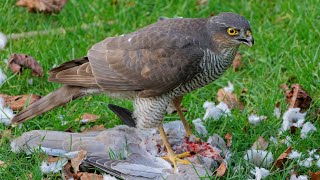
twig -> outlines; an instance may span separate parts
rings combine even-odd
[[[67,32],[73,32],[77,30],[78,28],[78,26],[75,27],[61,28],[52,29],[48,30],[32,31],[28,32],[16,33],[8,34],[7,36],[9,40],[16,40],[26,38],[43,35],[54,34],[64,34]],[[87,30],[93,27],[102,27],[104,23],[100,22],[96,22],[94,23],[86,24],[82,24],[80,28],[83,30]]]
[[[293,88],[293,95],[290,102],[289,108],[294,108],[297,98],[298,93],[300,89],[300,85],[298,84],[294,84],[290,86]]]

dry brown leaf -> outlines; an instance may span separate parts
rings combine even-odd
[[[212,177],[215,173],[216,176],[221,177],[224,175],[227,169],[227,165],[226,165],[225,161],[222,161],[222,162],[218,168],[213,172]]]
[[[0,167],[4,167],[5,166],[5,162],[0,160]]]
[[[27,176],[28,180],[32,180],[33,178],[33,177],[32,173],[28,173]]]
[[[226,145],[229,149],[231,147],[232,141],[232,136],[233,138],[232,134],[228,133],[225,135],[226,142],[227,141]]]
[[[73,178],[77,179],[73,176],[75,175],[71,172],[71,168],[72,166],[70,162],[66,163],[64,167],[62,173],[62,177],[63,175],[65,179],[75,179]]]
[[[82,132],[86,132],[97,131],[101,131],[105,130],[105,128],[103,124],[99,125],[96,125],[89,128],[81,129]]]
[[[51,13],[55,13],[59,12],[63,8],[67,1],[68,0],[18,0],[16,3],[17,6],[26,7],[27,7],[28,11],[31,12],[42,12]]]
[[[12,139],[11,134],[11,129],[6,129],[8,130],[0,131],[0,145],[4,144],[2,143],[7,143]]]
[[[75,173],[77,173],[79,171],[79,167],[81,163],[86,156],[87,152],[83,150],[80,150],[80,153],[79,151],[78,156],[72,159],[71,160],[71,165],[73,168]]]
[[[22,110],[27,103],[27,101],[29,105],[40,99],[41,97],[37,95],[33,94],[27,94],[23,95],[11,96],[4,94],[0,94],[0,98],[1,97],[4,99],[5,103],[6,106],[10,106],[11,109],[16,111],[17,110]]]
[[[219,102],[223,102],[227,104],[230,109],[235,108],[240,108],[238,109],[243,110],[244,106],[243,103],[240,102],[237,97],[236,94],[231,93],[227,92],[222,88],[218,90],[217,95],[217,99]]]
[[[53,163],[58,161],[58,160],[62,158],[58,157],[48,156],[47,159],[48,164],[49,163]]]
[[[83,172],[85,173],[82,173],[81,177],[80,175],[80,180],[103,180],[103,176],[98,174]]]
[[[310,172],[310,174],[311,180],[320,180],[320,171],[314,173],[312,172]]]
[[[300,108],[301,113],[302,112],[306,112],[310,107],[312,103],[312,99],[308,93],[304,90],[302,89],[301,85],[297,84],[292,84],[291,87],[292,89],[290,90],[288,86],[286,84],[282,84],[281,87],[284,90],[287,102],[290,104],[288,108]]]
[[[89,122],[93,122],[101,117],[93,114],[86,113],[82,115],[81,118],[83,120],[87,120]]]
[[[269,142],[265,140],[261,135],[254,143],[251,148],[251,149],[258,150],[266,150],[269,144]]]
[[[291,152],[293,148],[291,147],[290,147],[278,157],[275,163],[275,166],[281,169],[282,169],[288,158],[288,156]]]
[[[9,59],[8,64],[9,67],[13,73],[22,73],[22,67],[28,68],[32,69],[34,77],[35,76],[43,76],[43,69],[35,59],[31,56],[23,54],[17,54],[15,53],[11,55]]]
[[[209,0],[197,0],[197,5],[203,5],[201,6],[206,5],[207,5],[208,1]]]
[[[242,63],[241,62],[242,57],[240,53],[238,52],[236,53],[232,66],[234,67],[232,67],[234,72],[238,71],[240,68]]]

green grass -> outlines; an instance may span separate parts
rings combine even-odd
[[[319,0],[293,1],[273,2],[275,1],[241,0],[237,1],[209,0],[207,5],[200,6],[194,1],[177,0],[168,2],[157,0],[142,2],[136,2],[118,1],[118,5],[113,5],[110,1],[104,0],[89,1],[85,0],[70,0],[62,11],[56,15],[29,13],[24,8],[15,7],[15,0],[1,0],[0,5],[0,31],[6,34],[55,29],[59,28],[74,29],[65,33],[53,33],[45,35],[24,38],[10,41],[6,49],[0,51],[0,66],[8,76],[8,80],[0,87],[0,92],[14,95],[32,93],[44,95],[57,88],[60,85],[47,82],[47,73],[44,77],[38,78],[32,77],[30,71],[26,71],[21,75],[13,75],[6,66],[3,60],[8,58],[13,53],[24,53],[34,56],[40,63],[46,72],[56,65],[77,57],[85,56],[88,49],[95,43],[107,37],[127,33],[154,22],[161,16],[172,17],[176,16],[189,17],[208,17],[212,12],[216,14],[226,11],[236,12],[246,17],[250,21],[255,41],[254,48],[241,47],[239,51],[243,54],[243,66],[240,71],[234,72],[230,69],[219,79],[206,87],[189,94],[184,99],[183,103],[189,110],[185,117],[190,121],[204,115],[203,103],[208,100],[216,102],[216,91],[230,81],[234,83],[236,93],[239,95],[243,88],[249,90],[242,98],[246,103],[244,111],[232,110],[233,117],[215,122],[208,122],[207,127],[210,134],[217,133],[223,136],[229,131],[233,134],[232,153],[234,154],[224,179],[247,179],[250,171],[251,166],[243,160],[244,152],[251,147],[252,143],[261,135],[267,139],[271,136],[282,138],[289,134],[277,136],[278,130],[281,126],[281,120],[277,120],[273,115],[273,110],[277,101],[281,102],[282,110],[286,109],[285,99],[279,86],[283,83],[300,83],[315,101],[311,111],[320,106],[320,59],[319,54],[320,26],[320,11]],[[64,108],[58,108],[23,124],[22,128],[12,128],[12,137],[16,137],[27,131],[38,129],[57,130],[63,131],[71,127],[74,131],[79,131],[80,127],[79,122],[73,121],[87,111],[102,116],[101,120],[89,125],[104,123],[106,127],[112,127],[121,123],[119,119],[105,106],[110,103],[131,108],[131,102],[110,99],[104,95],[80,99],[69,104]],[[27,179],[30,173],[34,179],[41,179],[42,175],[39,169],[41,161],[39,154],[30,155],[10,153],[10,143],[0,138],[0,160],[7,162],[7,168],[0,167],[0,179]],[[320,148],[320,130],[305,139],[301,139],[298,133],[292,136],[294,149],[305,152],[309,149]],[[307,174],[309,170],[316,171],[318,167],[314,166],[308,169],[298,166],[296,162],[289,162],[282,171],[273,169],[268,179],[286,179],[292,169],[302,174]],[[247,116],[252,112],[268,116],[268,120],[256,126],[248,126],[246,133],[242,129],[248,125]],[[269,150],[273,153],[275,159],[286,149],[285,145],[270,145]],[[102,22],[104,26],[96,26],[86,30],[80,28],[82,24],[89,24],[93,22]],[[320,129],[319,121],[308,115],[307,121],[312,121]],[[62,125],[58,115],[63,115],[68,124]],[[240,173],[233,170],[235,166],[243,167]],[[179,119],[175,116],[167,116],[165,120]],[[9,128],[0,124],[0,132]],[[33,78],[33,86],[27,83],[29,78]],[[56,175],[47,175],[48,179],[56,179]]]

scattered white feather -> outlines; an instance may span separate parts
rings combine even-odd
[[[305,138],[308,136],[306,135],[317,130],[315,126],[310,122],[308,122],[304,124],[301,131],[301,138]]]
[[[259,116],[255,114],[251,114],[251,116],[250,114],[248,118],[249,122],[250,123],[254,125],[255,125],[259,124],[262,120],[263,121],[267,119],[267,116]]]
[[[316,163],[319,169],[320,167],[320,159],[318,159],[317,163]]]
[[[3,82],[5,81],[7,77],[4,73],[0,67],[0,86],[2,83]]]
[[[192,121],[192,122],[194,126],[196,131],[200,134],[204,136],[207,136],[208,132],[206,128],[203,124],[202,120],[199,118]]]
[[[306,175],[301,175],[297,177],[297,175],[293,174],[291,174],[290,180],[308,180],[308,176]]]
[[[33,85],[33,79],[31,78],[29,79],[27,80],[29,81],[27,81],[29,85]]]
[[[43,174],[56,173],[60,171],[68,161],[66,158],[63,158],[61,159],[56,162],[50,162],[50,163],[46,161],[43,161],[41,164],[40,169]]]
[[[302,154],[302,153],[295,150],[291,150],[293,151],[288,155],[289,159],[300,159]]]
[[[103,176],[103,180],[116,180],[118,179],[110,175],[106,174],[102,174]]]
[[[305,167],[309,168],[310,167],[312,166],[313,158],[311,157],[309,157],[303,160],[299,161],[299,165]]]
[[[276,146],[278,143],[278,142],[277,138],[276,138],[272,136],[269,138],[269,141],[275,144]]]
[[[210,102],[206,101],[203,106],[203,107],[206,111],[205,115],[204,115],[203,119],[206,120],[210,118],[214,118],[212,119],[217,120],[222,116],[227,117],[227,116],[231,116],[231,111],[228,107],[224,102],[220,102],[216,107],[215,104],[212,102]]]
[[[314,150],[308,150],[308,153],[310,157],[311,157],[315,155],[315,152],[317,152],[317,149],[312,149]],[[317,157],[317,159],[318,159],[318,158]]]
[[[0,98],[0,123],[3,123],[8,126],[9,125],[11,124],[11,119],[14,115],[13,110],[9,108],[5,107],[5,102],[3,98],[1,96]]]
[[[301,119],[297,120],[297,122],[293,123],[292,122],[292,126],[297,127],[299,128],[303,126],[305,119]]]
[[[8,66],[8,59],[5,59],[3,60],[6,65]]]
[[[0,34],[0,49],[4,49],[6,46],[7,42],[7,38],[1,31]]]
[[[255,167],[255,170],[251,170],[250,172],[254,175],[255,175],[255,180],[260,180],[266,178],[269,174],[270,173],[269,170],[268,170],[264,168]]]
[[[278,119],[279,119],[281,115],[281,111],[279,107],[275,107],[274,112],[275,117]]]
[[[292,140],[290,136],[286,136],[285,139],[282,140],[282,143],[286,144],[287,147],[291,146],[291,144]]]
[[[293,124],[294,123],[304,121],[306,114],[307,113],[300,113],[300,108],[290,108],[284,113],[283,117],[283,121],[282,128],[280,131],[280,134],[284,131],[288,130]]]
[[[269,167],[273,161],[273,157],[272,153],[267,151],[261,150],[255,150],[249,149],[251,150],[247,150],[247,152],[244,157],[244,159],[256,165],[256,166],[263,167]]]
[[[227,86],[223,88],[225,92],[232,93],[234,90],[234,86],[229,80],[228,82],[228,86]]]

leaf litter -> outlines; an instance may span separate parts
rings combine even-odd
[[[17,6],[25,7],[27,8],[29,12],[38,12],[53,13],[57,13],[61,11],[65,4],[66,4],[67,0],[18,0],[16,3]]]
[[[13,73],[22,73],[22,67],[28,68],[32,69],[33,75],[36,76],[43,76],[43,69],[37,61],[31,56],[24,54],[17,54],[15,53],[11,55],[8,62],[8,65],[10,69]]]

